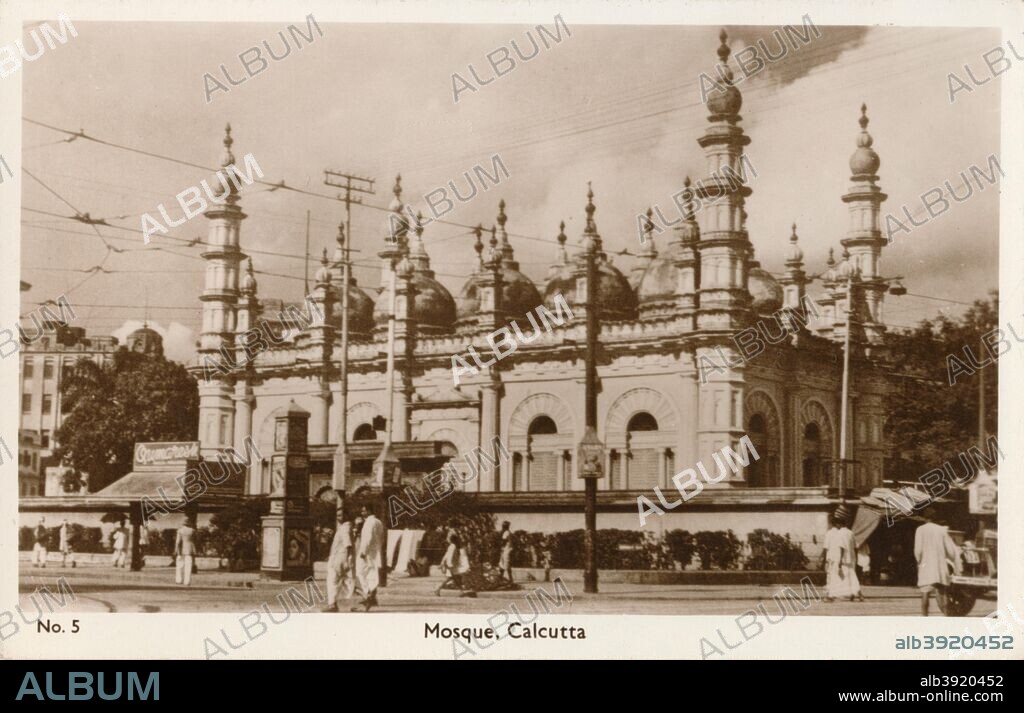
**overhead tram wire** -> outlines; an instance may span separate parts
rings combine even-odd
[[[201,170],[215,173],[223,168],[214,168],[177,158],[128,146],[88,135],[82,130],[75,132],[23,116],[24,121],[58,132],[77,135],[81,138],[109,147]],[[252,182],[277,190],[283,190],[324,200],[330,201],[335,204],[339,202],[337,197],[290,186],[283,180],[276,183],[255,178]],[[509,233],[510,237],[532,240],[558,245],[556,240],[539,237]],[[435,218],[431,218],[432,222],[473,230],[476,226]],[[364,203],[359,206],[379,211],[390,213],[390,209],[385,206],[379,206],[368,203]]]

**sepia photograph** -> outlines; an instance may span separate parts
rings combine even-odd
[[[1024,343],[1018,285],[1000,311],[1000,261],[1010,149],[1019,152],[1019,129],[1005,133],[1008,78],[1024,59],[1024,39],[993,21],[840,21],[820,2],[762,15],[731,2],[728,23],[654,4],[598,21],[598,5],[497,3],[510,13],[487,22],[422,8],[345,21],[345,13],[272,3],[277,12],[133,13],[62,10],[25,18],[0,49],[0,83],[20,83],[20,112],[5,119],[21,141],[0,146],[0,189],[17,216],[8,283],[18,271],[17,322],[2,325],[0,348],[18,428],[2,431],[6,494],[18,490],[2,535],[18,597],[2,615],[0,639],[25,638],[68,615],[134,615],[133,628],[173,615],[221,615],[193,631],[192,658],[255,656],[254,628],[324,627],[393,626],[445,657],[490,655],[546,656],[530,639],[586,644],[600,622],[689,620],[677,657],[705,660],[765,655],[737,647],[800,619],[815,627],[884,625],[889,657],[911,648],[933,618],[992,655],[1018,656],[1001,601],[1020,602],[1019,588],[999,588],[999,471],[1011,466],[1019,434],[1001,429],[1000,368]],[[1003,560],[1019,560],[1018,543],[1007,539]]]

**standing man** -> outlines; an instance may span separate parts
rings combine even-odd
[[[112,564],[115,568],[120,567],[125,568],[126,556],[127,535],[123,520],[112,533],[112,539],[113,551],[111,559]]]
[[[500,536],[501,547],[499,561],[499,575],[506,579],[509,584],[513,583],[513,579],[511,567],[512,547],[512,535],[509,521],[503,521]]]
[[[34,531],[33,567],[41,567],[45,568],[47,557],[47,543],[48,537],[47,530],[45,526],[45,518],[41,517]]]
[[[352,524],[345,516],[343,509],[339,506],[336,517],[337,523],[326,568],[327,590],[327,605],[324,612],[338,612],[338,598],[350,599],[352,595],[354,586],[352,581],[353,555],[354,551],[352,533]]]
[[[937,523],[934,508],[928,507],[922,515],[926,522],[915,531],[914,553],[918,568],[918,586],[922,596],[921,603],[922,616],[928,616],[930,595],[934,593],[941,610],[944,606],[946,589],[950,581],[949,562],[952,561],[955,572],[960,573],[960,552],[950,536],[947,528]]]
[[[60,527],[59,534],[59,545],[62,558],[62,567],[66,567],[68,558],[71,558],[71,565],[73,569],[76,565],[73,556],[73,550],[72,546],[70,525],[66,517],[64,518]]]
[[[371,512],[367,506],[363,505],[361,509],[361,513],[364,519],[357,550],[358,558],[356,564],[360,588],[364,597],[360,603],[368,612],[372,606],[378,605],[377,596],[377,589],[379,585],[379,570],[382,565],[382,552],[384,527],[382,522]],[[358,606],[352,608],[353,612],[358,610]]]
[[[144,567],[145,563],[145,553],[149,543],[149,536],[147,522],[143,521],[139,529],[139,551],[140,567]]]
[[[175,547],[176,565],[176,584],[190,586],[195,553],[194,537],[195,533],[195,522],[189,517],[177,532]]]

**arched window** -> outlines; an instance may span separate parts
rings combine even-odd
[[[558,460],[561,456],[558,451],[551,448],[551,441],[558,433],[557,425],[551,417],[544,415],[538,415],[531,421],[527,431],[530,448],[528,455],[529,461],[528,465],[527,490],[557,490],[559,486]]]
[[[558,433],[557,427],[552,418],[542,415],[533,419],[528,428],[528,435],[532,436],[539,435],[550,435]]]
[[[356,428],[353,435],[353,441],[370,441],[377,440],[377,433],[371,424],[363,423]]]
[[[803,484],[807,486],[824,485],[824,473],[822,461],[822,449],[820,429],[816,423],[812,422],[806,425],[804,429],[802,450],[803,456],[802,466],[803,472]]]
[[[627,427],[627,432],[655,431],[659,430],[657,421],[649,412],[640,412],[631,417]]]

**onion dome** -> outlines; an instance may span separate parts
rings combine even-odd
[[[241,291],[245,294],[255,294],[258,286],[255,276],[251,256],[247,261],[247,266],[245,274],[242,279],[241,286]]]
[[[588,202],[586,208],[587,219],[582,241],[584,246],[594,250],[597,255],[598,283],[596,295],[597,308],[599,317],[611,319],[629,319],[635,317],[637,306],[636,294],[625,277],[611,262],[601,248],[601,238],[598,232],[593,218],[596,208],[593,202],[594,195],[588,184]],[[576,277],[584,273],[586,261],[585,254],[581,253],[574,257],[573,261],[555,274],[546,284],[544,292],[544,304],[550,309],[555,310],[555,297],[561,293],[571,307],[582,307],[586,306],[578,298],[579,291],[576,287]]]
[[[775,312],[782,307],[784,295],[782,287],[772,275],[761,267],[759,261],[751,261],[748,273],[748,290],[752,299],[752,308],[755,312],[763,314]]]
[[[877,153],[872,149],[873,139],[867,130],[869,120],[866,113],[866,105],[862,103],[859,123],[862,130],[857,139],[857,148],[850,158],[849,166],[854,179],[872,177],[876,175],[880,166],[880,159]]]
[[[355,277],[350,269],[348,292],[349,331],[353,333],[366,334],[371,333],[373,329],[373,316],[374,302],[372,298],[359,288]],[[332,263],[333,283],[338,290],[338,303],[329,320],[330,324],[340,330],[342,325],[341,312],[341,295],[340,291],[344,273],[345,247],[346,239],[344,223],[339,223],[335,251]]]
[[[145,354],[151,356],[158,356],[163,354],[163,349],[162,336],[154,330],[148,327],[148,323],[144,323],[143,327],[132,332],[128,336],[126,340],[126,346],[129,351]]]
[[[646,213],[643,225],[643,235],[642,246],[639,250],[630,273],[629,281],[632,288],[637,289],[647,269],[657,257],[658,253],[653,234],[655,226],[652,219],[653,212],[650,206]]]
[[[401,257],[395,268],[397,276],[401,279],[410,280],[414,289],[414,295],[409,314],[410,318],[416,321],[417,326],[428,331],[449,331],[454,324],[456,313],[454,300],[446,288],[434,278],[435,273],[430,267],[430,260],[422,240],[423,229],[421,216],[417,216],[412,245],[409,249],[410,255]],[[395,233],[400,245],[408,246],[408,223],[402,214],[400,177],[397,177],[395,189],[395,198],[390,206],[392,218],[401,222],[393,224],[405,233]],[[387,322],[390,305],[390,296],[387,288],[381,290],[376,300],[373,313],[374,320],[379,323]]]
[[[354,333],[367,334],[372,333],[374,324],[374,300],[358,286],[355,277],[350,277],[348,289],[349,330]],[[328,323],[341,330],[341,305],[340,298]]]
[[[859,272],[852,261],[849,251],[845,247],[842,255],[843,261],[836,267],[835,274],[839,280],[844,280],[855,275]]]
[[[742,105],[742,96],[737,88],[733,84],[733,74],[728,64],[728,58],[731,52],[727,42],[727,32],[722,28],[719,37],[721,43],[717,51],[720,63],[715,67],[719,78],[714,82],[715,88],[708,93],[706,105],[712,116],[733,116],[737,115]]]
[[[830,247],[829,249],[825,272],[822,275],[822,279],[827,283],[837,281],[836,270],[836,263],[834,257],[834,250]]]
[[[458,320],[470,319],[478,313],[480,308],[479,287],[483,270],[490,269],[492,260],[499,262],[492,267],[500,270],[502,286],[501,295],[501,309],[509,319],[518,319],[524,317],[542,303],[540,294],[533,282],[519,271],[519,263],[515,261],[513,249],[509,242],[505,227],[507,220],[504,200],[500,200],[497,221],[497,228],[492,228],[489,255],[485,258],[483,254],[482,233],[482,226],[478,226],[475,230],[477,241],[474,247],[479,257],[479,271],[470,277],[463,287],[456,301]]]
[[[803,252],[798,243],[797,227],[793,222],[791,235],[789,239],[790,245],[787,252],[786,265],[790,267],[800,267],[803,263]]]
[[[665,251],[651,261],[637,287],[637,293],[640,304],[644,303],[674,299],[679,285],[679,269],[675,263],[682,257],[682,252],[695,246],[700,237],[700,230],[695,218],[691,179],[687,176],[684,181],[684,222],[673,230],[674,238]]]

